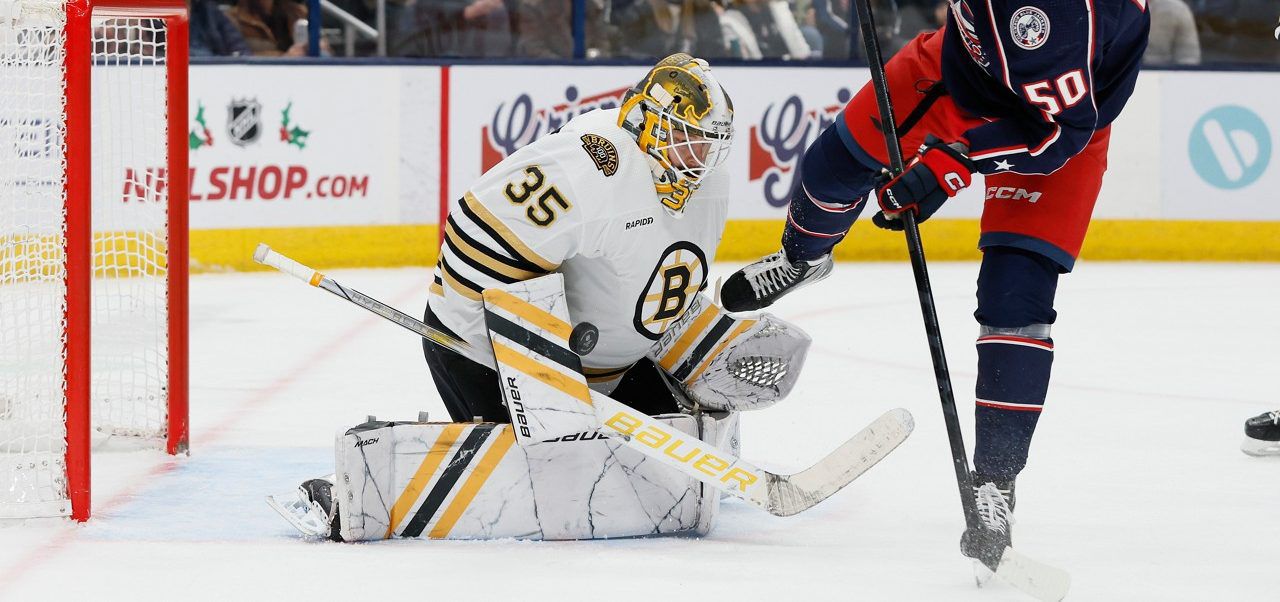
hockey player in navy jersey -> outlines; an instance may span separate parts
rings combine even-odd
[[[980,173],[985,176],[986,193],[978,245],[984,253],[977,280],[978,368],[976,395],[975,496],[988,533],[966,532],[961,543],[965,555],[984,559],[1010,542],[1009,516],[1014,504],[1014,480],[1026,464],[1029,447],[1047,392],[1054,349],[1049,329],[1055,320],[1054,300],[1059,274],[1071,271],[1084,239],[1106,167],[1110,125],[1123,108],[1134,87],[1150,24],[1145,0],[950,0],[949,20],[941,31],[919,35],[886,64],[887,80],[903,149],[918,149],[903,173],[887,182],[881,175],[888,162],[874,91],[868,83],[805,152],[798,185],[792,195],[781,250],[733,274],[720,289],[725,308],[737,311],[760,309],[798,287],[824,278],[832,270],[831,249],[845,236],[872,193],[881,207],[871,220],[882,229],[901,230],[900,213],[913,210],[923,222]]]

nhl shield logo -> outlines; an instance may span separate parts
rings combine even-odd
[[[1010,22],[1010,28],[1011,36],[1017,46],[1026,50],[1034,50],[1042,46],[1048,39],[1050,28],[1050,22],[1046,13],[1037,7],[1025,6],[1014,12]]]
[[[238,146],[244,147],[257,141],[262,134],[261,113],[261,104],[255,99],[238,99],[231,102],[228,107],[227,133],[232,143]]]

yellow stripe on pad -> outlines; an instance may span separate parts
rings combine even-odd
[[[312,276],[309,282],[311,286],[315,286],[318,287],[325,277],[321,272],[315,271]]]
[[[472,471],[443,514],[429,533],[429,537],[435,539],[445,539],[494,470],[516,441],[511,426],[505,425],[497,436],[493,437],[493,442]]]
[[[590,395],[590,391],[585,383],[574,379],[553,368],[538,362],[494,340],[493,349],[497,361],[521,372],[580,401],[589,406],[593,406]]]
[[[727,337],[710,353],[706,357],[694,372],[682,382],[687,386],[691,383],[706,370],[710,363],[728,344],[739,336],[746,330],[755,324],[757,320],[743,320],[732,332],[728,337]]]
[[[679,359],[697,338],[720,313],[718,306],[714,304],[708,304],[706,311],[699,315],[685,332],[681,336],[665,356],[661,358],[660,364],[667,372],[671,372]]]
[[[457,440],[469,425],[463,424],[451,424],[444,427],[440,435],[427,453],[408,485],[398,498],[391,510],[389,526],[384,538],[390,538],[394,532],[397,525],[409,514],[417,500]]]
[[[545,330],[554,334],[567,342],[572,331],[572,327],[562,319],[503,290],[491,288],[484,291],[483,295],[484,301],[488,304],[499,307]]]

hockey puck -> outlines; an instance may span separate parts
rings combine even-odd
[[[597,327],[590,323],[584,321],[576,325],[571,332],[569,339],[569,345],[572,351],[580,356],[584,356],[590,353],[594,348],[598,342],[599,334]]]

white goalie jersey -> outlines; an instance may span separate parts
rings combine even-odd
[[[669,213],[659,201],[649,158],[618,124],[618,109],[593,111],[575,118],[559,131],[518,150],[483,175],[463,197],[452,202],[429,301],[430,310],[449,329],[472,345],[474,361],[494,365],[484,320],[481,293],[485,288],[521,281],[552,272],[563,273],[570,314],[576,322],[588,321],[599,329],[599,342],[582,360],[589,382],[609,390],[625,370],[644,356],[667,329],[684,313],[696,293],[704,287],[727,216],[728,176],[722,169],[710,173],[679,216]]]

